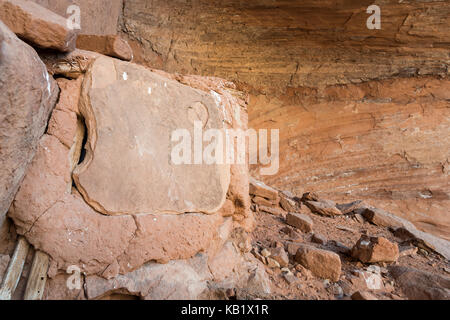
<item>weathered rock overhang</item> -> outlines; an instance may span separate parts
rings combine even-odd
[[[280,170],[276,176],[262,177],[267,183],[300,193],[305,190],[313,190],[335,199],[367,199],[412,221],[421,229],[449,239],[450,222],[448,212],[450,193],[448,181],[449,146],[446,138],[449,134],[449,90],[450,6],[447,1],[311,1],[160,1],[125,1],[120,29],[130,40],[135,52],[135,61],[172,72],[217,76],[234,81],[250,93],[249,110],[249,126],[255,128],[280,129]],[[371,14],[366,9],[375,3],[381,9],[381,29],[368,29],[366,23]]]
[[[279,94],[289,88],[330,86],[340,84],[357,83],[397,76],[430,75],[447,76],[449,36],[448,32],[450,7],[447,1],[350,1],[346,0],[330,1],[174,1],[168,2],[159,0],[149,3],[145,1],[125,1],[121,29],[135,43],[136,55],[134,60],[173,72],[179,72],[218,76],[238,82],[258,91]],[[366,13],[368,6],[377,4],[381,10],[381,29],[368,29],[366,23],[371,14]]]

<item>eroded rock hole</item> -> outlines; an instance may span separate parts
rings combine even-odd
[[[81,126],[82,127],[83,135],[81,142],[79,154],[78,165],[82,163],[84,160],[86,155],[86,151],[85,146],[87,142],[88,134],[87,128],[84,117],[80,116],[79,115],[77,121],[78,119],[79,126]]]
[[[85,147],[87,142],[88,132],[84,117],[77,115],[77,130],[71,150],[70,158],[71,164],[71,172],[72,174],[75,168],[83,162],[86,156],[86,151]],[[72,180],[71,186],[76,189],[78,189],[73,179]]]

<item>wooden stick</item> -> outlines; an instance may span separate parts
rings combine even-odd
[[[47,278],[47,273],[49,265],[49,259],[48,255],[40,251],[36,251],[34,256],[30,273],[28,279],[24,296],[24,300],[41,300],[43,295]]]
[[[9,263],[7,270],[3,279],[3,282],[0,288],[0,300],[11,300],[12,295],[16,288],[20,279],[23,269],[24,264],[29,250],[29,245],[25,238],[21,236],[18,240],[14,253]]]

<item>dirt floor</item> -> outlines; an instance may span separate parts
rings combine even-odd
[[[301,212],[309,216],[314,221],[313,232],[305,234],[286,224],[285,218],[260,211],[255,213],[257,222],[257,226],[253,233],[253,248],[260,251],[265,248],[269,249],[278,246],[282,246],[287,250],[289,243],[304,243],[339,254],[342,265],[342,271],[340,280],[334,283],[314,276],[309,271],[302,268],[293,260],[293,256],[289,254],[289,264],[288,268],[295,278],[291,277],[289,282],[285,279],[286,269],[278,268],[271,268],[266,265],[266,269],[272,283],[272,292],[271,299],[293,299],[304,300],[341,299],[348,300],[357,291],[368,292],[380,300],[401,300],[408,299],[386,269],[390,265],[396,265],[410,267],[448,277],[450,268],[447,260],[436,253],[414,247],[413,243],[396,238],[387,228],[375,226],[363,220],[361,216],[348,215],[332,217],[318,216],[303,205]],[[352,258],[349,251],[360,238],[362,234],[385,237],[389,240],[398,244],[400,249],[408,247],[418,252],[401,257],[395,262],[390,264],[382,263],[372,264],[380,268],[375,268],[370,264],[364,264]],[[361,272],[368,272],[369,275],[371,271],[379,272],[382,281],[382,285],[379,290],[369,289],[366,281]],[[313,233],[322,235],[327,241],[323,244],[318,244],[311,241]]]

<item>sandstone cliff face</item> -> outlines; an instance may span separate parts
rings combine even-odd
[[[318,90],[315,97],[306,97],[295,102],[288,98],[269,98],[263,95],[254,96],[250,122],[256,127],[280,128],[280,169],[278,176],[264,177],[267,181],[280,187],[284,186],[300,194],[304,191],[313,190],[337,200],[365,199],[412,221],[421,229],[447,238],[450,225],[448,210],[450,205],[448,164],[450,146],[448,138],[450,132],[449,81],[429,78],[370,81],[360,85],[349,85]]]
[[[421,229],[449,239],[450,222],[448,212],[450,205],[449,190],[449,84],[448,75],[450,34],[449,1],[324,1],[193,1],[125,1],[121,31],[129,38],[135,54],[135,61],[172,72],[219,76],[236,82],[251,93],[249,104],[249,127],[280,129],[280,171],[276,176],[260,177],[270,184],[300,193],[304,190],[314,190],[334,199],[365,199],[408,219]],[[381,7],[381,30],[370,30],[366,27],[367,7],[375,3]]]
[[[399,75],[447,75],[450,7],[447,1],[426,2],[417,0],[403,1],[350,1],[346,0],[306,1],[269,1],[265,0],[247,1],[230,0],[226,1],[152,1],[138,0],[124,2],[122,30],[138,43],[143,51],[135,58],[172,72],[211,74],[247,84],[256,89],[280,94],[288,88],[311,87],[360,82]],[[365,9],[372,4],[377,4],[381,7],[382,30],[370,30],[365,26],[368,15]]]

